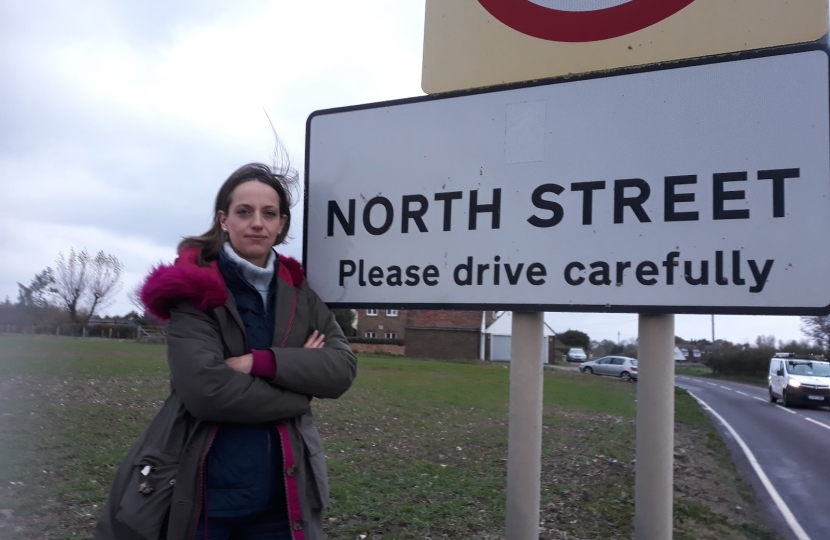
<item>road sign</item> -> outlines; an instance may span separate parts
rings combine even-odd
[[[523,34],[545,40],[565,42],[588,42],[604,40],[630,34],[655,24],[678,12],[695,0],[596,0],[592,3],[570,1],[570,3],[559,2],[560,9],[554,9],[558,2],[547,2],[528,0],[479,0],[480,4],[494,17],[509,27]],[[573,11],[560,8],[572,5]],[[585,9],[586,4],[590,4],[591,9]]]
[[[828,2],[824,0],[618,0],[426,0],[422,89],[430,94],[663,62],[816,41],[822,38],[828,31]]]
[[[830,223],[830,124],[827,52],[811,50],[783,55],[757,57],[444,98],[421,98],[316,112],[308,120],[304,256],[309,281],[325,302],[338,306],[482,309],[695,313],[817,314],[830,309]]]

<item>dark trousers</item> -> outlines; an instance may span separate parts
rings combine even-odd
[[[197,528],[194,540],[292,540],[291,532],[288,520],[283,517],[277,517],[270,513],[264,513],[252,516],[224,518],[210,518],[206,523],[202,518]]]

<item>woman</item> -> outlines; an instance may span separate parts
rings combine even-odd
[[[338,398],[351,386],[358,364],[331,312],[308,286],[299,263],[272,250],[286,238],[290,222],[290,203],[285,176],[276,174],[263,164],[249,164],[234,172],[222,186],[216,198],[213,227],[204,235],[183,240],[175,264],[154,269],[140,293],[149,313],[170,320],[167,335],[172,394],[120,466],[106,508],[97,526],[96,540],[168,539],[274,539],[315,540],[323,537],[321,511],[328,503],[328,480],[321,439],[311,415],[311,398]]]

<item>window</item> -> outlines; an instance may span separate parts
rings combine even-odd
[[[389,317],[397,317],[398,315],[398,310],[391,309],[387,309],[389,310],[386,310],[386,315]]]
[[[369,316],[377,316],[378,314],[378,313],[377,309],[367,309],[366,311],[366,315]]]
[[[395,333],[386,333],[385,336],[386,339],[397,339],[397,334]]]
[[[366,333],[365,331],[364,337],[369,338],[376,338],[376,333],[374,332],[367,331]]]
[[[624,359],[622,358],[613,358],[611,362],[609,363],[612,365],[623,365],[624,363]]]

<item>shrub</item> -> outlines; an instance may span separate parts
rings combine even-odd
[[[770,358],[774,355],[775,350],[768,348],[750,348],[746,349],[736,348],[718,350],[709,357],[708,364],[715,374],[754,377],[764,377],[768,372]]]
[[[569,347],[578,347],[583,348],[586,352],[590,350],[590,338],[586,333],[576,330],[570,330],[557,334],[556,338],[558,342]]]

